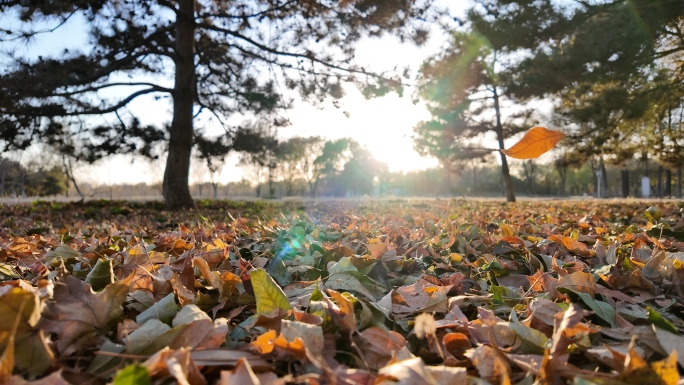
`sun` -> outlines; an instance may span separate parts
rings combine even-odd
[[[345,137],[353,139],[368,149],[378,161],[386,163],[391,172],[406,172],[434,167],[438,164],[437,159],[420,156],[413,148],[413,127],[422,120],[430,119],[430,115],[423,104],[414,104],[409,96],[401,97],[395,94],[369,100],[364,98],[358,90],[351,88],[347,93],[340,108],[328,107],[321,109],[302,103],[290,112],[291,126],[282,130],[281,134],[286,137],[295,136],[310,136],[315,135],[330,139],[336,139]]]

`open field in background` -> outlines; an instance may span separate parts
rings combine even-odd
[[[505,202],[505,198],[498,196],[387,196],[380,197],[372,196],[362,196],[341,198],[337,197],[319,197],[313,198],[304,196],[284,197],[272,198],[274,199],[256,197],[252,195],[237,195],[226,199],[222,197],[217,198],[209,197],[195,198],[199,202],[253,202],[258,201],[274,203],[301,202],[349,202],[372,201],[390,201],[394,202],[409,201],[420,201],[447,200],[476,202],[480,201]],[[667,198],[639,198],[635,197],[621,198],[615,197],[598,199],[594,197],[578,195],[568,196],[534,196],[520,195],[515,198],[523,202],[549,202],[568,201],[601,202],[611,203],[620,202],[640,202],[646,204],[655,204],[665,202],[674,202],[681,201],[684,199],[675,197]],[[0,197],[0,204],[8,205],[23,204],[30,204],[34,202],[45,202],[76,203],[81,201],[80,196],[73,197],[58,196],[54,197]],[[114,196],[111,200],[107,197],[84,197],[83,202],[109,202],[162,202],[164,198],[160,195],[136,196],[132,195],[124,197]]]
[[[677,384],[679,365],[684,364],[684,201],[561,199],[532,199],[512,204],[496,199],[409,199],[384,198],[251,201],[199,201],[195,211],[168,212],[161,202],[89,201],[0,205],[0,335],[1,351],[14,341],[11,362],[6,353],[0,360],[15,366],[14,383],[21,383],[20,376],[83,384],[101,384],[112,381],[186,380],[193,384],[246,384],[241,378],[262,384],[291,382],[353,384],[465,384],[479,377],[483,383],[531,383],[535,380],[597,384]]]

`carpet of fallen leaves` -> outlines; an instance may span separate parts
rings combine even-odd
[[[199,202],[197,211],[166,213],[159,203],[94,202],[62,203],[36,202],[30,205],[0,206],[0,383],[21,384],[272,384],[298,383],[348,385],[375,384],[678,384],[684,359],[684,204],[680,202],[651,203],[643,202],[554,201],[511,203],[446,200],[384,200],[285,202]]]

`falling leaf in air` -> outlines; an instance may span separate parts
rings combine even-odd
[[[551,130],[538,126],[531,129],[522,137],[520,141],[508,149],[503,149],[500,151],[512,158],[523,159],[530,159],[537,158],[553,148],[565,135],[561,131]]]

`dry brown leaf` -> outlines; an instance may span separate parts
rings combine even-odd
[[[342,332],[345,339],[349,340],[353,332],[357,330],[357,323],[352,302],[336,291],[327,289],[326,291],[337,303],[337,305],[328,299],[326,298],[328,305],[328,309],[333,322],[340,330]]]
[[[678,376],[673,351],[680,353],[677,330],[684,330],[679,306],[684,285],[684,228],[678,205],[664,202],[658,206],[671,229],[661,231],[645,221],[643,202],[552,201],[503,206],[498,202],[447,200],[420,201],[369,200],[359,205],[334,200],[306,203],[305,214],[313,213],[313,223],[299,212],[271,218],[284,206],[279,202],[258,203],[261,223],[237,214],[232,202],[201,203],[205,221],[197,221],[196,212],[180,213],[161,211],[154,204],[136,203],[135,215],[108,217],[108,203],[96,202],[99,217],[82,221],[92,206],[64,204],[65,210],[53,210],[48,203],[36,202],[30,206],[0,205],[0,231],[0,322],[0,353],[4,352],[16,310],[5,296],[17,290],[31,296],[35,314],[23,316],[15,337],[15,372],[32,379],[63,369],[63,378],[73,383],[93,382],[93,373],[111,375],[130,361],[144,360],[157,353],[153,382],[192,382],[192,368],[178,351],[187,350],[195,366],[215,382],[221,370],[241,374],[248,364],[253,374],[239,383],[329,383],[362,385],[408,383],[464,383],[494,373],[503,361],[514,381],[564,384],[576,377],[597,382],[674,384]],[[64,323],[64,334],[48,333],[39,326],[68,319],[52,319],[47,308],[39,324],[41,308],[60,305],[79,310],[62,316],[87,318],[88,305],[78,298],[65,302],[63,281],[56,287],[49,278],[69,274],[78,282],[88,275],[96,260],[111,258],[119,283],[130,288],[116,327],[97,329],[76,356],[61,346],[80,323]],[[359,291],[341,284],[336,292],[327,292],[324,286],[330,267],[346,255],[346,260],[337,267],[366,272],[354,276],[369,291],[374,280],[391,291],[376,288],[368,298],[351,294]],[[290,278],[276,307],[266,311],[255,295],[266,281],[276,292]],[[295,245],[299,243],[277,272],[270,265],[280,246]],[[607,315],[608,306],[615,308],[614,327],[591,325]],[[646,305],[663,316],[655,322],[670,332],[652,327]],[[189,226],[173,232],[155,219],[163,215],[173,226],[182,223]],[[171,310],[160,320],[143,321],[155,310]],[[500,302],[494,284],[506,291],[504,304]],[[261,271],[263,280],[254,281],[253,271]],[[551,340],[545,352],[541,333]],[[627,234],[621,218],[631,218]],[[636,337],[631,356],[626,343]],[[140,324],[133,321],[151,308]],[[503,267],[484,271],[485,264]],[[488,378],[496,385],[506,378]],[[84,290],[85,297],[98,295]]]
[[[262,385],[259,379],[253,371],[248,360],[241,358],[234,367],[232,371],[222,371],[221,374],[220,385]]]
[[[321,357],[324,352],[324,336],[322,328],[319,326],[297,321],[283,320],[281,328],[281,335],[288,341],[293,341],[298,338],[304,341],[306,348],[313,357]]]
[[[237,293],[237,286],[242,282],[238,276],[228,271],[223,272],[211,271],[207,262],[201,258],[195,258],[194,262],[207,282],[214,288],[219,290],[219,301],[222,302],[228,300],[235,293]]]
[[[46,331],[57,335],[56,346],[61,355],[68,355],[94,345],[103,340],[108,332],[115,329],[123,312],[122,304],[125,300],[129,289],[128,285],[116,283],[108,285],[105,289],[95,294],[89,285],[70,275],[62,275],[55,284],[53,301],[47,303],[38,326]]]
[[[228,333],[229,329],[228,323],[226,319],[221,318],[212,322],[210,319],[197,320],[187,325],[168,346],[173,349],[179,349],[183,347],[190,349],[209,349],[218,348],[226,342],[226,337]]]
[[[269,363],[260,357],[247,352],[218,348],[214,349],[196,350],[191,352],[191,356],[196,365],[201,366],[217,366],[221,367],[228,366],[235,366],[238,361],[243,358],[249,361],[252,367],[264,370],[272,369]]]
[[[479,347],[471,349],[465,352],[464,355],[469,358],[473,365],[478,371],[481,377],[488,380],[503,384],[510,384],[510,366],[506,361],[496,350],[489,346],[484,345]]]
[[[440,384],[457,385],[468,385],[469,383],[468,374],[466,369],[461,367],[433,366],[424,367],[428,373],[435,379],[436,383]]]
[[[43,378],[35,381],[26,381],[23,377],[16,375],[11,378],[7,385],[72,385],[62,377],[62,370],[58,370]]]
[[[378,378],[377,378],[374,385],[438,385],[437,381],[426,368],[421,358],[418,357],[393,363],[380,369]]]
[[[366,329],[354,337],[354,341],[363,353],[365,361],[369,366],[370,369],[376,370],[384,367],[401,348],[406,346],[406,341],[402,335],[393,331],[387,331],[375,326]]]
[[[183,348],[176,350],[172,350],[168,347],[159,351],[145,361],[142,365],[146,367],[153,378],[160,378],[173,377],[179,385],[206,385],[206,380],[193,361],[189,350]]]
[[[151,273],[142,267],[138,267],[127,277],[123,280],[119,281],[119,283],[130,284],[129,292],[133,293],[139,290],[145,291],[154,301],[159,301],[173,291],[173,286],[166,277],[166,279],[159,275]],[[169,273],[173,274],[170,268],[166,267]]]
[[[574,272],[574,273],[567,275],[561,277],[558,281],[558,288],[563,288],[578,292],[586,293],[592,296],[596,295],[596,286],[593,275],[589,273],[581,272]]]

